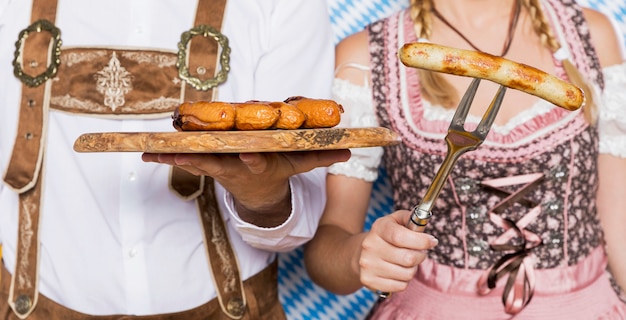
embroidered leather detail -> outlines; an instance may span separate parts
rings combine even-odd
[[[176,65],[177,58],[175,53],[145,50],[108,49],[100,48],[64,48],[58,75],[53,79],[50,103],[51,108],[69,112],[117,118],[127,116],[138,118],[170,117],[176,106],[180,105],[182,80],[178,77]]]
[[[213,279],[221,309],[230,319],[240,319],[247,309],[246,295],[239,272],[236,256],[231,246],[224,222],[215,198],[214,181],[209,177],[205,177],[202,194],[196,198],[203,228],[205,235],[205,241],[208,251],[209,262],[213,275]]]
[[[114,51],[107,67],[96,73],[96,87],[97,91],[104,95],[104,105],[111,108],[112,112],[116,110],[118,106],[124,105],[125,101],[124,96],[132,90],[132,81],[130,73],[120,65],[120,61],[117,59],[117,55]]]
[[[16,283],[18,288],[23,289],[28,289],[33,288],[35,281],[31,277],[27,271],[29,266],[29,256],[31,252],[32,240],[31,240],[34,234],[33,227],[33,222],[31,218],[32,214],[38,208],[32,203],[22,203],[23,208],[20,214],[23,222],[20,226],[19,234],[20,238],[20,245],[18,249],[20,252],[19,256],[20,258],[18,262],[20,266],[16,275]]]
[[[222,284],[225,292],[230,293],[236,290],[239,283],[237,283],[238,280],[235,276],[233,265],[231,264],[230,257],[228,250],[228,243],[226,239],[226,235],[223,233],[221,228],[218,228],[217,224],[223,222],[215,215],[211,215],[210,218],[212,221],[213,237],[211,238],[211,242],[214,243],[217,249],[217,252],[220,258],[221,270],[224,276],[224,280]]]

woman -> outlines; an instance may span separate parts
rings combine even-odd
[[[372,318],[423,319],[594,319],[626,319],[626,305],[619,298],[620,286],[626,288],[626,237],[626,145],[623,141],[625,112],[626,66],[623,62],[615,32],[608,18],[595,11],[580,8],[572,0],[412,0],[408,9],[376,23],[341,42],[336,49],[335,98],[345,107],[344,126],[386,126],[402,134],[403,144],[383,149],[355,149],[349,162],[333,166],[327,179],[328,204],[315,238],[307,245],[306,264],[312,279],[330,291],[344,295],[365,286],[373,290],[394,293],[374,307]],[[397,58],[397,50],[402,44],[419,40],[497,55],[547,71],[585,88],[588,102],[583,111],[569,112],[520,91],[508,90],[496,121],[482,147],[459,158],[434,208],[426,233],[413,232],[405,227],[411,209],[424,194],[446,153],[445,135],[454,110],[471,79],[404,68]],[[371,189],[380,163],[390,175],[396,211],[376,221],[369,232],[361,232]],[[468,128],[477,123],[496,92],[497,84],[482,80],[468,119]],[[504,205],[501,200],[514,195],[519,199]]]

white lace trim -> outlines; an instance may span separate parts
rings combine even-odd
[[[371,94],[371,88],[367,85],[356,85],[346,80],[340,79],[335,79],[332,88],[332,98],[343,106],[344,112],[339,126],[352,128],[359,127],[375,127],[379,126],[378,120],[375,114]],[[339,174],[362,179],[371,182],[376,180],[378,176],[378,170],[383,152],[383,147],[372,147],[370,148],[357,148],[351,149],[352,155],[348,162],[334,164],[329,167],[329,173],[334,174]]]
[[[517,127],[533,119],[533,118],[541,116],[551,111],[556,106],[544,100],[538,100],[531,108],[522,111],[510,119],[506,124],[502,125],[493,124],[491,130],[501,135],[506,135],[508,134]],[[455,109],[448,109],[438,105],[432,105],[428,100],[422,100],[424,111],[423,115],[426,120],[433,121],[451,121],[455,112]],[[466,117],[466,123],[480,123],[481,117],[470,114]]]
[[[364,180],[368,182],[373,182],[377,180],[378,174],[378,168],[373,168],[367,167],[363,165],[357,160],[351,158],[348,162],[336,163],[330,166],[327,173],[338,175],[344,175],[349,177],[358,178]]]
[[[599,149],[600,153],[605,153],[624,158],[626,158],[626,62],[622,64],[604,68],[605,87],[602,96],[602,102],[598,111],[599,117],[598,122],[599,140],[600,138]]]

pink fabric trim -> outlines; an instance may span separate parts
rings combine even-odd
[[[543,296],[578,290],[585,287],[602,275],[605,271],[607,262],[603,247],[598,247],[586,258],[576,265],[561,268],[536,270],[536,275],[537,283],[536,290],[536,295]],[[421,264],[417,274],[417,279],[427,285],[445,293],[468,295],[476,296],[477,291],[477,283],[484,270],[469,270],[461,269],[435,263],[434,261],[427,259]],[[501,293],[501,289],[497,289],[492,291]],[[610,291],[614,295],[615,291]],[[498,288],[501,287],[499,282]]]
[[[507,177],[499,178],[487,180],[482,182],[483,184],[495,187],[501,187],[515,185],[525,184],[537,180],[544,175],[541,173],[534,173],[530,174],[522,175]]]
[[[487,295],[481,297],[477,292],[477,281],[485,270],[465,270],[437,264],[430,260],[426,260],[421,264],[416,277],[411,282],[407,290],[394,294],[377,308],[373,318],[382,319],[511,319],[511,315],[505,313],[501,302],[502,284]],[[605,272],[606,260],[604,250],[600,247],[577,265],[563,268],[535,271],[536,288],[534,298],[514,319],[518,320],[529,319],[626,319],[626,304],[620,301],[612,288]]]
[[[563,214],[563,226],[564,230],[569,230],[569,216],[568,212],[570,196],[572,192],[572,182],[573,176],[571,173],[568,178],[565,191],[567,196],[563,198],[564,200],[562,216]],[[563,251],[564,261],[569,261],[569,253],[568,249],[569,245],[569,233],[564,231],[563,236]],[[577,155],[573,155],[570,159],[569,168],[568,167],[569,172],[575,172],[576,168],[575,164],[577,159]],[[570,139],[570,150],[575,150],[573,141]]]

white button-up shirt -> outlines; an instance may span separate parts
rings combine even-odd
[[[89,314],[150,314],[174,312],[195,307],[216,297],[194,201],[181,201],[168,188],[168,166],[142,162],[140,153],[75,153],[72,148],[75,139],[85,132],[152,131],[173,131],[171,118],[151,120],[115,120],[81,116],[51,110],[44,164],[43,197],[41,209],[39,287],[41,293],[69,308]],[[249,100],[279,101],[294,95],[329,98],[333,64],[333,41],[325,0],[228,0],[222,30],[228,37],[232,51],[228,81],[219,87],[219,100],[238,102]],[[145,48],[176,51],[181,33],[193,27],[197,2],[190,0],[109,0],[103,1],[61,0],[58,7],[56,24],[61,31],[63,46]],[[324,205],[324,169],[317,170],[291,178],[293,213],[283,225],[267,229],[245,223],[234,212],[230,196],[219,185],[216,191],[244,280],[258,272],[275,259],[275,254],[258,248],[290,249],[301,244],[313,235]],[[6,170],[16,135],[21,83],[13,76],[12,63],[18,33],[30,24],[31,0],[0,0],[0,153],[0,167]],[[4,263],[10,272],[14,271],[17,239],[18,195],[5,184],[0,184],[0,234]]]

